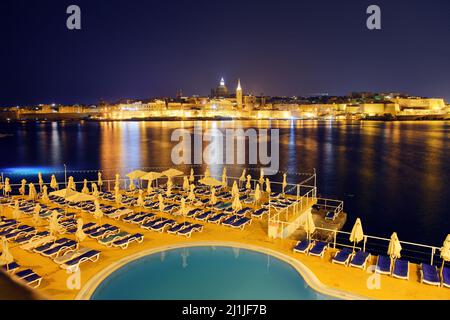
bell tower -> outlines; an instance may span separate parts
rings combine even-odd
[[[241,85],[240,83],[240,79],[238,79],[238,83],[236,91],[236,96],[237,106],[239,110],[242,110],[243,108],[243,95]]]

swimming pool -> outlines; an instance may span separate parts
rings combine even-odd
[[[146,299],[152,300],[157,299],[165,300],[172,299],[209,299],[213,300],[254,299],[307,300],[332,299],[313,290],[293,267],[287,263],[269,255],[250,250],[236,248],[203,246],[184,248],[172,249],[137,259],[118,269],[100,283],[90,298],[96,300],[135,299],[139,300]]]

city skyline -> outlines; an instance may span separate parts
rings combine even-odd
[[[82,13],[82,30],[69,31],[66,27],[66,9],[71,3],[67,1],[54,2],[45,0],[38,3],[22,1],[4,1],[0,6],[4,14],[0,22],[3,44],[6,49],[2,53],[1,105],[27,105],[53,101],[61,104],[95,103],[102,99],[112,101],[124,98],[140,99],[159,96],[172,96],[180,87],[185,95],[208,95],[211,84],[215,84],[220,77],[230,80],[241,78],[246,84],[246,92],[276,96],[304,96],[324,92],[334,95],[345,95],[352,91],[403,92],[420,96],[450,98],[447,60],[450,55],[450,45],[447,40],[450,20],[448,16],[448,2],[437,0],[432,3],[412,3],[408,1],[377,1],[381,9],[382,30],[367,30],[366,25],[368,1],[349,1],[344,4],[327,1],[306,4],[296,1],[284,1],[275,7],[271,4],[258,1],[197,1],[193,3],[178,2],[167,4],[158,2],[90,1],[77,1]]]

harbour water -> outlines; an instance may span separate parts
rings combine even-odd
[[[206,128],[278,128],[280,132],[280,170],[292,172],[310,171],[316,169],[319,195],[344,200],[349,223],[343,228],[348,230],[355,219],[361,217],[366,234],[388,237],[395,230],[401,240],[440,246],[450,230],[448,219],[449,180],[450,164],[449,160],[450,122],[328,122],[288,120],[284,121],[210,121],[201,123]],[[90,122],[60,123],[54,122],[2,123],[0,127],[0,170],[16,184],[24,175],[28,179],[37,180],[36,175],[40,170],[47,181],[52,172],[59,171],[58,180],[64,179],[63,164],[70,170],[105,170],[105,176],[112,177],[117,170],[124,173],[136,167],[171,166],[171,151],[176,143],[170,140],[172,130],[182,127],[192,131],[193,122]],[[222,166],[211,168],[212,173],[221,174]],[[230,168],[230,174],[240,175],[240,168]],[[89,173],[71,173],[81,178]],[[282,181],[278,175],[273,179]],[[253,174],[256,179],[258,175],[256,170]]]

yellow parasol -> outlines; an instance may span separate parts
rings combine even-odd
[[[53,174],[51,177],[50,187],[54,190],[58,190],[58,183],[57,183],[55,175]]]
[[[364,238],[364,234],[361,221],[360,218],[357,218],[351,232],[349,239],[353,244],[353,252],[355,249],[355,247],[357,243],[361,242]]]
[[[89,192],[87,179],[84,179],[83,183],[83,187],[81,192],[84,194],[88,194]]]
[[[80,217],[77,221],[77,229],[75,235],[77,242],[80,243],[85,240],[86,236],[86,235],[83,230],[83,221]]]

